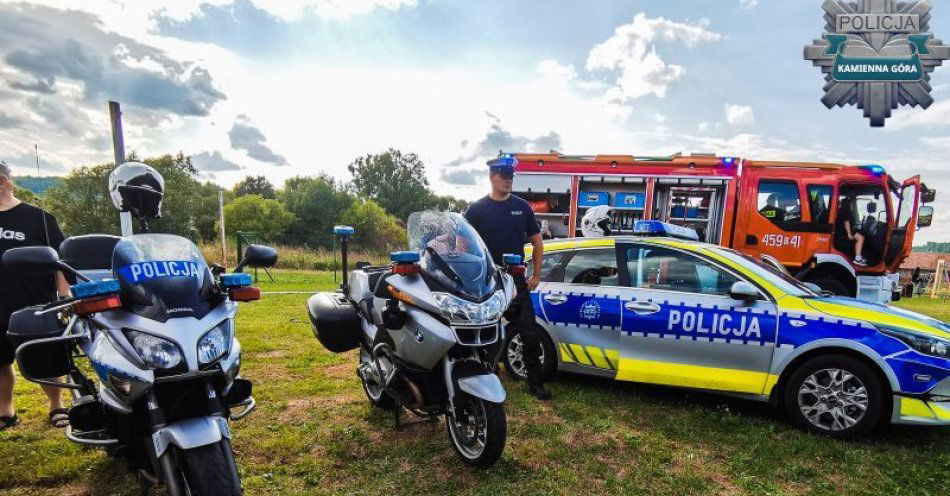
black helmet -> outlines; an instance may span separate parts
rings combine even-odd
[[[109,189],[112,202],[117,209],[123,212],[128,211],[136,218],[140,219],[161,217],[161,212],[164,189],[164,179],[155,169],[145,164],[137,162],[126,162],[112,170],[109,179]]]

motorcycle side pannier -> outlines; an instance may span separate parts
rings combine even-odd
[[[53,378],[65,375],[69,369],[69,347],[65,341],[36,344],[24,348],[19,354],[18,361],[22,373],[30,377],[39,378]],[[58,337],[64,332],[65,327],[54,312],[38,315],[34,313],[42,307],[35,306],[25,308],[13,313],[10,318],[7,335],[8,340],[15,350],[24,344],[40,339]]]
[[[313,329],[314,334],[323,346],[332,352],[339,353],[349,351],[359,347],[361,338],[360,319],[356,309],[348,302],[344,295],[340,293],[321,292],[313,295],[308,301],[309,316]]]

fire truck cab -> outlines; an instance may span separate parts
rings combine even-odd
[[[879,165],[849,165],[822,163],[760,161],[703,154],[640,157],[619,155],[576,156],[558,154],[502,154],[498,157],[515,163],[514,193],[530,202],[547,238],[581,237],[580,222],[586,210],[599,205],[611,205],[611,235],[631,234],[636,220],[658,220],[695,229],[703,241],[729,247],[748,255],[780,262],[793,276],[836,294],[884,303],[900,296],[897,269],[911,251],[915,229],[931,225],[933,207],[923,205],[934,200],[936,192],[925,187],[918,175],[899,183]],[[854,262],[858,254],[864,258],[865,265]]]

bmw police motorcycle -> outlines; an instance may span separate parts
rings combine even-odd
[[[142,233],[123,238],[99,235],[78,236],[64,240],[59,253],[49,247],[24,247],[6,251],[1,262],[9,270],[37,273],[61,271],[76,278],[71,298],[19,311],[12,316],[7,337],[17,346],[16,358],[21,372],[29,381],[69,388],[73,397],[66,436],[76,444],[105,448],[112,456],[123,459],[138,476],[143,494],[153,485],[164,484],[169,496],[239,495],[243,493],[231,446],[229,422],[247,416],[255,407],[250,382],[238,377],[242,350],[234,334],[238,302],[260,299],[260,289],[251,286],[251,276],[240,272],[246,266],[268,267],[276,263],[277,253],[271,248],[252,245],[233,274],[226,274],[220,266],[208,267],[197,247],[189,240],[173,235],[148,233],[148,218],[160,217],[164,180],[154,169],[143,164],[127,163],[115,169],[110,177],[110,190],[115,206],[139,219]],[[97,381],[83,372],[91,368]],[[90,366],[76,364],[84,358]]]
[[[402,407],[423,418],[444,415],[452,446],[465,463],[484,469],[493,465],[502,453],[506,438],[505,390],[495,372],[502,336],[501,319],[516,293],[510,271],[525,270],[519,255],[507,255],[505,271],[495,266],[481,238],[461,215],[430,211],[411,214],[408,224],[410,251],[392,253],[390,266],[374,267],[362,264],[346,276],[346,242],[354,229],[339,225],[334,232],[342,237],[344,280],[341,291],[317,293],[307,303],[315,336],[329,351],[342,352],[359,349],[358,375],[371,405],[394,412],[397,425]]]

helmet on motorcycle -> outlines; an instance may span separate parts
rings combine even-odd
[[[164,189],[164,179],[155,169],[145,164],[137,162],[126,162],[117,167],[109,175],[109,191],[114,207],[123,212],[129,211],[135,218],[141,219],[161,217],[161,212]]]
[[[601,205],[589,209],[582,219],[581,226],[582,234],[586,237],[599,237],[610,236],[611,232],[610,227],[610,215],[612,211],[611,207],[606,205]]]

